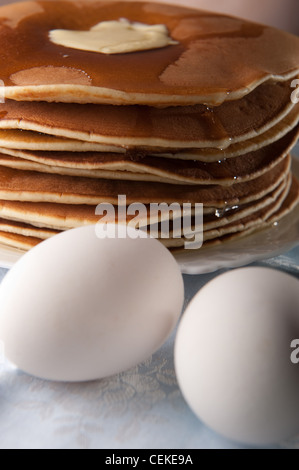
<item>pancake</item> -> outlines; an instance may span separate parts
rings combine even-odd
[[[0,232],[4,232],[11,233],[24,236],[29,237],[39,238],[43,240],[51,237],[59,233],[58,231],[46,228],[38,228],[26,223],[16,222],[3,219],[0,219]]]
[[[19,219],[17,222],[13,217],[6,219],[0,217],[0,231],[19,234],[26,236],[31,236],[45,239],[58,233],[62,230],[70,229],[79,226],[100,223],[102,217],[95,215],[95,206],[88,207],[84,206],[79,211],[75,209],[75,213],[78,221],[78,216],[82,215],[79,224],[67,225],[65,218],[60,228],[53,229],[53,220],[48,217],[48,223],[51,223],[50,227],[42,224],[38,221],[36,226],[32,220],[28,224],[28,212],[24,211],[24,206],[29,203],[20,203],[19,207]],[[282,196],[284,199],[290,188],[291,179],[289,176],[274,192],[257,203],[248,204],[243,209],[233,210],[231,215],[219,218],[210,216],[204,216],[204,222],[203,231],[209,231],[218,227],[225,226],[250,215],[272,204]],[[61,218],[61,214],[68,218],[68,224],[70,223],[70,217],[71,211],[69,206],[62,207],[58,204],[48,204],[48,211],[42,210],[44,215],[47,211],[49,215],[52,209],[53,219]],[[146,230],[157,238],[164,238],[163,232],[156,230],[157,224],[150,226],[146,226],[146,221],[143,222],[143,230]],[[39,203],[31,203],[31,210],[37,215],[39,211],[37,207]],[[125,223],[130,224],[132,217],[127,216]],[[171,228],[172,236],[176,235],[172,227]],[[46,209],[46,204],[43,204],[43,210]],[[85,214],[87,216],[84,220],[82,217]],[[192,232],[196,228],[192,225]],[[108,219],[105,215],[105,223]],[[21,213],[23,207],[23,215]],[[2,208],[5,207],[5,202]]]
[[[278,188],[266,196],[257,201],[247,204],[239,206],[235,206],[233,210],[221,213],[217,215],[205,215],[203,218],[203,232],[211,232],[216,229],[229,226],[232,224],[236,224],[241,220],[260,212],[265,209],[274,207],[279,201],[282,202],[288,194],[292,183],[292,179],[291,175],[288,175]],[[196,226],[193,218],[190,233],[196,233]],[[173,228],[172,233],[173,236],[177,236],[181,233]],[[158,232],[163,234],[163,230]],[[186,229],[184,233],[188,234]],[[199,227],[200,231],[201,227]]]
[[[113,146],[109,146],[101,144],[53,136],[36,132],[19,130],[14,129],[10,130],[0,129],[0,151],[6,151],[3,149],[33,150],[38,151],[58,151],[87,152],[91,151],[106,152],[112,152],[125,153],[125,149],[120,147]]]
[[[266,221],[274,214],[279,210],[288,193],[290,189],[290,185],[289,183],[285,189],[277,199],[270,204],[259,210],[258,210],[244,218],[229,222],[228,224],[212,229],[205,231],[203,235],[205,241],[213,240],[218,239],[228,234],[237,233],[245,231],[251,229],[255,229]]]
[[[190,149],[178,152],[166,153],[162,150],[151,153],[149,149],[150,155],[174,159],[193,160],[205,162],[214,162],[221,161],[224,159],[234,158],[251,152],[255,152],[261,148],[269,145],[281,139],[298,125],[299,121],[299,105],[296,105],[287,116],[269,130],[253,138],[231,145],[225,149],[214,148]],[[1,131],[0,129],[0,145],[1,143]],[[19,131],[10,131],[14,133]]]
[[[96,213],[96,207],[87,205],[75,206],[51,203],[35,203],[8,201],[0,201],[0,215],[2,223],[4,222],[18,225],[19,223],[46,229],[60,231],[74,228],[86,225],[96,224],[101,221],[101,216]],[[286,188],[290,177],[281,183],[277,189],[259,201],[229,210],[227,209],[222,216],[210,214],[204,214],[204,230],[208,230],[217,226],[225,225],[232,221],[242,218],[246,213],[246,216],[274,202]],[[158,223],[169,219],[168,214],[160,212],[154,220],[152,212],[150,217],[150,208],[146,207],[148,216],[143,219],[139,217],[138,220],[139,228],[155,230]],[[184,217],[194,214],[194,210],[192,212],[181,209],[181,211],[170,214],[170,218],[181,219],[184,214]],[[131,224],[134,217],[127,215],[125,220],[118,220],[118,212],[115,206],[116,222],[121,223]],[[104,222],[114,222],[114,217],[108,220],[106,214]],[[0,225],[0,230],[5,231]],[[147,224],[152,223],[151,227]]]
[[[79,227],[85,225],[91,225],[96,224],[99,220],[99,216],[95,214],[95,206],[87,205],[76,205],[48,203],[37,203],[13,201],[2,201],[0,203],[0,217],[4,219],[23,223],[25,222],[39,228],[49,228],[53,230],[61,231]],[[147,225],[147,220],[145,220],[143,224]]]
[[[154,154],[151,148],[147,151],[149,155],[169,158],[195,160],[206,162],[213,162],[238,156],[251,152],[259,150],[261,147],[269,145],[283,137],[289,132],[297,126],[299,119],[299,105],[296,105],[287,116],[269,130],[251,139],[231,145],[226,149],[209,148],[184,150],[178,153],[174,148],[171,153],[165,154],[165,149],[156,149]],[[109,146],[92,142],[88,142],[49,135],[36,132],[12,129],[8,130],[0,129],[0,152],[7,154],[7,149],[23,150],[44,151],[85,152],[101,152],[126,153],[126,149],[121,147]]]
[[[209,185],[203,186],[173,185],[158,183],[96,179],[66,176],[10,169],[5,167],[0,167],[0,199],[34,202],[53,202],[67,204],[98,204],[104,202],[112,204],[118,204],[118,195],[126,195],[126,204],[138,202],[146,204],[163,202],[170,203],[176,202],[180,204],[187,203],[194,204],[200,202],[205,206],[219,208],[231,205],[257,200],[275,189],[283,180],[289,171],[291,164],[291,158],[289,154],[285,159],[266,173],[254,180],[225,187]]]
[[[287,215],[293,210],[295,209],[299,202],[299,184],[298,180],[294,177],[292,179],[292,184],[289,192],[282,205],[267,221],[267,225],[269,226],[278,223],[281,219],[281,218],[286,216]]]
[[[31,249],[35,246],[42,242],[43,240],[37,237],[25,236],[24,235],[0,231],[0,243],[4,245],[12,247],[22,251],[27,251]]]
[[[260,231],[266,228],[272,227],[276,224],[282,222],[282,219],[292,212],[296,207],[299,203],[299,185],[298,180],[294,177],[292,177],[290,188],[286,195],[284,194],[281,199],[277,202],[281,203],[278,209],[274,210],[275,204],[272,207],[270,211],[267,208],[262,210],[260,213],[260,219],[263,222],[256,225],[251,217],[250,216],[242,220],[242,230],[239,234],[239,236],[243,236],[251,234],[256,231]],[[229,237],[221,236],[217,241],[228,241],[234,238],[231,236]]]
[[[212,240],[217,242],[232,239],[247,235],[270,226],[279,221],[293,210],[299,202],[299,185],[296,179],[294,177],[288,195],[282,194],[279,199],[266,208],[264,208],[245,218],[229,224],[217,230],[205,231],[203,234],[204,243],[209,242]],[[186,242],[191,242],[186,238],[159,239],[165,246],[171,249],[179,248],[184,246]]]
[[[249,229],[239,233],[230,235],[223,236],[218,239],[206,242],[205,246],[212,246],[214,245],[232,241],[239,238],[243,238],[248,236],[255,232],[262,232],[263,230],[271,228],[274,231],[278,225],[284,222],[284,217],[288,216],[292,211],[297,210],[297,218],[299,214],[297,209],[299,202],[299,185],[297,180],[293,177],[292,185],[289,193],[287,197],[284,201],[279,210],[272,215],[269,219],[258,227],[253,227]]]
[[[111,153],[87,152],[82,154],[77,152],[38,152],[7,150],[8,155],[0,154],[0,165],[16,169],[73,176],[119,180],[163,182],[171,184],[195,184],[208,185],[213,184],[230,185],[255,179],[268,171],[284,159],[294,146],[299,136],[299,126],[282,139],[257,151],[234,158],[215,163],[205,163],[198,161],[186,161],[146,156],[139,154],[132,155],[128,154],[124,155]]]
[[[270,27],[223,15],[180,7],[153,3],[80,1],[64,1],[56,2],[34,1],[0,7],[1,75],[6,87],[6,98],[18,100],[61,101],[86,103],[139,104],[163,106],[203,103],[214,105],[229,100],[237,100],[268,80],[284,81],[296,76],[299,71],[299,41],[297,37]],[[159,49],[112,55],[79,50],[54,44],[49,38],[49,31],[56,29],[87,31],[101,21],[121,19],[147,24],[161,24],[167,27],[171,38],[179,43]]]
[[[281,195],[284,199],[289,192],[292,181],[292,177],[290,176],[274,191],[260,200],[250,204],[242,206],[237,207],[235,211],[230,211],[222,217],[212,216],[205,218],[203,227],[204,231],[209,231],[221,227],[228,225],[237,221],[245,218],[261,210],[270,206],[280,199]]]
[[[0,154],[0,165],[11,168],[27,171],[31,171],[61,175],[72,176],[79,176],[89,178],[99,178],[113,180],[140,181],[148,181],[173,184],[188,184],[188,181],[179,181],[173,180],[164,176],[153,175],[145,173],[138,173],[134,171],[127,171],[125,168],[119,171],[107,170],[90,170],[70,168],[61,166],[50,166],[27,160],[12,157]]]
[[[41,132],[47,134],[103,144],[134,148],[154,147],[170,149],[179,149],[212,147],[225,148],[235,143],[249,139],[265,132],[274,126],[286,116],[296,106],[290,99],[291,82],[262,84],[252,92],[240,100],[227,102],[215,108],[210,108],[204,105],[199,105],[184,107],[172,107],[161,109],[143,106],[128,106],[88,105],[57,103],[18,102],[9,100],[0,105],[0,129],[20,129]]]
[[[259,211],[253,215],[247,217],[236,223],[232,223],[217,231],[208,231],[204,232],[204,246],[208,247],[212,245],[232,240],[246,236],[258,230],[264,229],[271,226],[279,221],[293,210],[299,202],[299,184],[294,177],[287,197],[283,194],[280,199],[268,207]],[[0,243],[8,245],[23,250],[27,250],[33,247],[43,239],[30,236],[1,232],[0,230]],[[161,239],[159,240],[167,247],[175,252],[181,251],[186,239]],[[38,233],[33,226],[34,233]]]
[[[157,238],[169,238],[169,233],[171,238],[181,238],[182,234],[182,229],[184,226],[184,234],[188,235],[200,232],[202,231],[207,232],[234,224],[237,225],[238,221],[255,214],[268,207],[271,207],[279,201],[277,200],[284,200],[290,189],[292,178],[289,174],[282,183],[275,190],[259,200],[239,206],[235,206],[230,210],[217,213],[219,214],[204,215],[202,220],[203,224],[196,226],[196,221],[195,217],[191,217],[191,225],[188,219],[189,228],[183,225],[183,220],[170,221],[166,226],[159,222],[148,227],[148,229],[153,236]],[[133,223],[128,222],[130,226]]]
[[[77,205],[49,203],[39,203],[12,201],[6,201],[2,200],[0,203],[0,217],[11,221],[24,222],[31,224],[37,227],[45,228],[47,227],[56,230],[65,230],[75,228],[84,225],[89,225],[96,224],[101,217],[95,213],[96,206],[92,205]],[[181,218],[183,213],[186,216],[190,214],[194,216],[194,208],[188,209],[182,207],[177,211],[169,215],[162,212],[158,213],[156,218],[152,216],[150,221],[149,216],[151,207],[147,206],[147,216],[143,219],[139,217],[140,227],[145,227],[150,223],[156,223],[162,220],[167,220],[173,218]],[[216,208],[203,208],[204,215],[215,214]],[[134,216],[126,218],[126,223],[130,221]],[[117,222],[117,208],[115,208],[116,220]],[[228,207],[226,213],[230,213]],[[110,222],[114,222],[113,218]]]

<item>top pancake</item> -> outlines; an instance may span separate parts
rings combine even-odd
[[[148,3],[124,2],[68,1],[32,1],[0,7],[1,76],[6,88],[6,98],[18,100],[36,100],[87,103],[138,104],[161,106],[202,104],[217,105],[227,100],[238,100],[267,80],[284,81],[296,76],[299,71],[299,38],[270,27],[223,15],[180,7]],[[163,24],[169,29],[169,34],[178,44],[154,50],[109,55],[79,50],[54,44],[49,40],[49,31],[56,29],[82,30],[86,31],[101,21],[116,20],[121,18],[150,25]]]

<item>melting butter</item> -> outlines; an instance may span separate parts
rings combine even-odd
[[[179,43],[173,40],[169,35],[167,27],[161,24],[157,25],[148,25],[140,23],[132,23],[125,19],[121,19],[117,21],[105,21],[97,24],[88,31],[78,31],[58,29],[50,31],[49,36],[50,40],[57,45],[75,49],[106,54],[116,54],[155,49],[177,44]]]

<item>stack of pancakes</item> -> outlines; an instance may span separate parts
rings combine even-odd
[[[1,76],[5,86],[5,101],[0,107],[0,242],[24,250],[61,231],[102,220],[94,208],[101,203],[111,203],[116,207],[120,195],[126,195],[126,204],[178,203],[181,207],[188,202],[191,215],[196,203],[203,203],[204,213],[204,243],[209,244],[222,242],[274,224],[291,211],[299,201],[299,186],[291,171],[290,152],[299,136],[299,107],[295,88],[299,74],[299,38],[263,25],[253,24],[243,20],[207,12],[151,3],[84,1],[30,1],[0,8]],[[122,19],[149,25],[161,24],[166,26],[170,37],[176,42],[166,47],[120,54],[104,54],[53,44],[48,33],[55,29],[87,31],[99,22]],[[172,229],[167,239],[158,225],[157,235],[168,247],[177,249],[185,245],[185,234],[178,234]],[[150,231],[149,224],[164,220],[162,214],[159,220],[139,219],[139,226]],[[187,212],[168,213],[169,218],[182,218]],[[134,218],[131,214],[125,222],[130,223]]]

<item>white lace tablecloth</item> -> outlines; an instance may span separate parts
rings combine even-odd
[[[64,448],[141,449],[165,448],[176,449],[213,448],[239,448],[241,447],[220,437],[205,427],[192,413],[182,397],[175,376],[173,358],[174,333],[167,343],[155,354],[144,363],[135,368],[117,376],[91,383],[75,384],[51,383],[28,376],[6,363],[0,364],[0,413],[1,419],[0,448],[44,448]],[[299,247],[286,254],[260,264],[275,267],[291,273],[299,278]],[[196,276],[185,276],[186,298],[186,305],[200,288],[217,274]],[[283,447],[299,447],[299,436],[297,441],[282,444]],[[5,276],[5,271],[1,270],[1,276]]]

